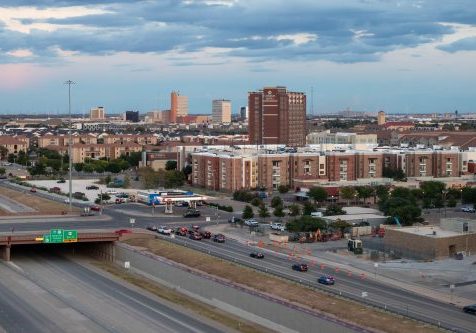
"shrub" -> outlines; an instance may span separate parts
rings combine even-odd
[[[260,198],[254,197],[256,198],[252,199],[250,203],[254,206],[257,207],[262,205],[263,203],[263,202]]]

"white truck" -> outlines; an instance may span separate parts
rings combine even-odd
[[[271,223],[270,227],[272,230],[279,231],[283,231],[285,230],[285,226],[281,223],[273,222],[275,223]]]

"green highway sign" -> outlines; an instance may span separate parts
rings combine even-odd
[[[47,234],[43,235],[43,243],[64,243],[77,242],[78,240],[78,234],[77,230],[51,229],[49,234]]]
[[[77,230],[64,230],[63,234],[64,236],[64,242],[77,242]]]

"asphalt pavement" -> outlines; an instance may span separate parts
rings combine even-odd
[[[0,325],[8,332],[188,332],[192,333],[207,332],[222,332],[227,330],[202,320],[176,307],[165,303],[159,298],[107,277],[66,258],[50,255],[40,255],[30,252],[16,256],[14,263],[0,263],[0,274],[2,278],[0,282]]]

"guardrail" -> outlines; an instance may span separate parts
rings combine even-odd
[[[451,332],[464,333],[471,333],[472,332],[463,328],[454,327],[454,325],[449,324],[435,318],[419,312],[414,309],[409,309],[408,305],[402,307],[402,304],[397,304],[386,303],[370,299],[357,294],[345,291],[338,291],[331,288],[326,288],[315,282],[298,279],[296,277],[281,271],[271,268],[264,267],[251,261],[248,261],[240,258],[236,258],[217,249],[209,248],[205,249],[193,243],[180,238],[172,238],[162,235],[158,235],[161,239],[211,255],[255,270],[264,273],[289,280],[297,284],[302,285],[311,289],[326,293],[326,294],[339,297],[360,303],[391,313],[438,327],[438,328],[447,330]]]

